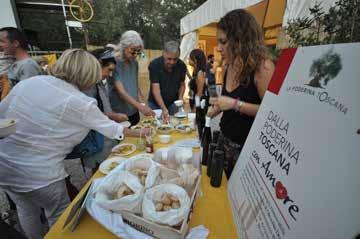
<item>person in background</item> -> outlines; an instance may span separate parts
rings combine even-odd
[[[64,158],[70,153],[74,146],[80,143],[91,129],[95,130],[109,138],[121,140],[124,134],[137,136],[140,132],[134,132],[111,120],[101,112],[96,104],[96,100],[85,95],[80,91],[90,89],[101,79],[101,67],[97,59],[89,53],[81,49],[73,49],[65,51],[55,64],[50,68],[48,76],[40,75],[18,83],[4,100],[0,102],[0,118],[13,118],[17,120],[16,132],[0,141],[0,186],[11,198],[15,202],[21,226],[29,239],[42,239],[46,232],[44,224],[40,221],[41,209],[45,211],[49,226],[51,227],[69,204],[69,200],[64,180],[67,176],[64,165]]]
[[[143,103],[139,102],[139,95],[143,100],[143,96],[138,84],[138,65],[137,58],[141,53],[143,49],[143,42],[139,34],[135,31],[125,31],[121,37],[120,41],[117,47],[117,52],[118,56],[115,70],[113,80],[109,81],[109,95],[112,109],[116,112],[121,113],[125,113],[128,117],[131,124],[136,125],[140,119],[139,111],[146,116],[155,116],[155,113],[148,106]]]
[[[97,101],[99,109],[110,119],[118,123],[123,122],[128,120],[127,114],[117,113],[112,111],[109,99],[108,90],[105,88],[107,79],[111,78],[113,74],[116,64],[115,56],[112,48],[100,48],[91,52],[98,60],[101,66],[102,80],[98,82],[95,86],[88,90],[83,92],[90,97],[95,98]],[[99,165],[103,160],[107,158],[110,153],[112,148],[117,144],[117,140],[106,138],[105,136],[102,147],[101,146],[102,150],[91,155],[83,158],[84,165],[87,167],[92,169],[93,173],[96,171]]]
[[[11,65],[8,71],[8,78],[12,86],[25,79],[41,74],[41,70],[39,66],[36,61],[31,58],[27,52],[27,44],[26,39],[24,34],[16,28],[10,27],[0,28],[0,50],[4,52],[5,55],[13,56],[15,58],[15,62]]]
[[[220,124],[221,131],[224,136],[225,166],[226,177],[230,177],[232,171],[238,157],[245,142],[249,132],[275,68],[264,43],[264,39],[262,30],[252,15],[242,8],[228,13],[219,21],[217,32],[218,49],[222,58],[226,62],[222,92],[222,96],[215,98],[210,98],[210,103],[215,106],[209,111],[208,116],[213,117],[223,112]]]
[[[149,76],[151,84],[149,95],[149,106],[153,109],[162,109],[162,116],[167,122],[169,119],[169,115],[173,115],[177,112],[177,108],[174,103],[177,100],[182,100],[185,89],[185,84],[184,82],[186,74],[187,69],[185,64],[182,60],[178,59],[180,54],[180,50],[179,45],[176,41],[170,41],[165,43],[163,51],[163,55],[155,59],[149,64],[148,68],[149,72]]]
[[[207,84],[210,85],[215,85],[216,83],[214,67],[214,56],[213,54],[209,54],[207,58],[206,70],[207,78]]]
[[[44,76],[45,75],[47,74],[47,70],[49,62],[47,58],[44,56],[39,56],[35,58],[35,60],[38,64],[41,70],[41,72]]]
[[[10,84],[7,75],[9,67],[13,64],[14,60],[13,56],[5,55],[6,54],[2,51],[0,51],[0,101],[6,97],[10,90]]]
[[[195,49],[191,51],[189,58],[189,65],[193,67],[193,72],[192,77],[189,83],[189,100],[190,106],[193,112],[195,111],[195,96],[198,96],[200,98],[204,96],[206,89],[206,60],[205,55],[202,50],[198,49]]]

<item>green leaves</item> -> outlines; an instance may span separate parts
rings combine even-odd
[[[311,16],[306,18],[300,18],[289,21],[288,27],[284,29],[289,38],[290,47],[294,47],[314,45],[339,43],[354,42],[360,41],[360,0],[338,0],[333,7],[331,7],[327,13],[324,12],[321,3],[316,2],[313,7],[309,8]]]
[[[94,7],[95,11],[95,21],[102,22],[105,24],[90,25],[90,40],[92,44],[103,45],[109,42],[118,42],[122,33],[127,30],[134,30],[139,32],[143,37],[146,48],[157,49],[161,49],[165,41],[170,40],[180,40],[180,19],[196,8],[205,1],[175,0],[149,0],[145,1],[141,0],[104,0],[97,1]]]
[[[102,46],[108,43],[118,43],[121,34],[127,30],[133,30],[137,31],[142,35],[146,48],[155,49],[161,49],[165,41],[170,40],[180,40],[180,19],[199,6],[206,0],[136,0],[89,0],[93,7],[94,11],[94,18],[86,25],[89,35],[90,45],[97,45]],[[40,9],[19,8],[19,14],[22,26],[30,37],[33,44],[40,47],[43,50],[63,50],[69,47],[64,18],[61,9],[45,11]],[[73,47],[84,47],[84,38],[82,29],[77,29],[71,28],[71,32],[73,43]],[[68,12],[68,20],[74,20],[70,15]]]

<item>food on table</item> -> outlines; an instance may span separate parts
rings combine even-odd
[[[190,132],[191,132],[192,129],[190,125],[182,124],[180,125],[179,125],[175,128],[178,130],[182,132],[187,132],[185,133]]]
[[[128,154],[132,151],[133,151],[134,148],[133,147],[135,146],[127,144],[125,145],[119,145],[121,146],[117,147],[115,151],[113,151],[113,153],[118,154]]]
[[[157,132],[164,133],[170,133],[172,130],[173,129],[171,125],[167,124],[163,124],[159,126],[157,130],[159,131]]]
[[[170,194],[166,193],[167,194],[163,194],[160,200],[161,201],[155,202],[155,207],[156,211],[160,212],[163,211],[168,211],[172,209],[177,209],[181,207],[180,202],[178,198]]]
[[[173,208],[170,207],[172,206],[166,205],[164,205],[163,207],[163,211],[168,211]]]
[[[116,191],[115,199],[119,199],[126,196],[134,194],[134,193],[127,185],[123,184],[119,187],[119,188],[117,192]]]
[[[141,184],[144,185],[145,185],[146,179],[148,172],[147,170],[139,168],[135,168],[131,170],[130,171],[130,172],[139,178]]]
[[[135,125],[131,127],[131,129],[138,130],[139,130],[144,127],[140,125]]]
[[[140,124],[143,126],[147,127],[152,126],[157,126],[158,123],[156,119],[151,117],[146,117],[142,119]]]
[[[163,208],[163,204],[160,202],[159,202],[155,204],[155,207],[156,211],[161,211]]]
[[[180,208],[180,203],[178,202],[174,202],[176,201],[172,202],[172,206],[171,204],[172,209],[176,209]]]
[[[162,130],[167,130],[171,129],[171,127],[167,125],[162,125],[157,129]]]
[[[110,171],[117,167],[119,164],[118,162],[111,162],[111,164],[109,166],[109,171]]]
[[[170,120],[170,124],[174,126],[178,125],[180,122],[177,118],[173,117],[171,117]]]

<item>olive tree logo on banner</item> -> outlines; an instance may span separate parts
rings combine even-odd
[[[342,68],[342,64],[341,60],[340,55],[334,52],[332,48],[324,54],[319,58],[313,61],[313,62],[310,69],[310,74],[309,74],[312,78],[308,85],[312,87],[323,88],[327,85],[329,81],[335,78],[341,70]]]

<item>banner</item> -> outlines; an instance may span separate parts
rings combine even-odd
[[[229,182],[228,193],[240,239],[266,239],[270,238],[283,239],[308,238],[331,239],[352,239],[360,234],[360,66],[360,44],[340,44],[336,45],[317,46],[283,50],[275,71],[251,130]]]

